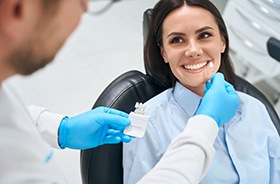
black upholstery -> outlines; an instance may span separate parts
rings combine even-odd
[[[130,71],[125,73],[113,81],[103,92],[99,97],[93,107],[102,106],[112,107],[124,111],[128,113],[133,110],[136,102],[144,102],[159,93],[165,90],[154,81],[148,70],[147,75],[137,71]],[[81,173],[83,184],[123,184],[122,151],[122,144],[117,145],[105,145],[97,148],[81,151]],[[278,115],[269,101],[260,91],[248,82],[240,77],[237,77],[237,90],[242,91],[255,97],[264,103],[279,133],[280,133],[280,121]],[[150,8],[144,13],[143,26],[143,30],[144,42],[145,42],[152,12]]]
[[[121,110],[128,113],[134,110],[135,102],[144,102],[159,93],[165,90],[157,84],[148,76],[138,71],[130,71],[123,74],[116,79],[104,90],[95,103],[93,107],[104,106],[110,107]],[[122,157],[122,144],[118,144],[116,145],[106,145],[98,147],[98,148],[81,151],[81,168],[82,180],[84,184],[90,184],[94,183],[99,184],[121,184],[123,180]]]

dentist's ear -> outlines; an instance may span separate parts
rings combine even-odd
[[[22,40],[27,36],[25,35],[30,35],[30,30],[34,29],[35,26],[41,21],[40,16],[39,17],[40,13],[36,11],[39,5],[42,5],[38,2],[40,1],[13,0],[1,0],[0,21],[1,34],[5,34],[5,38],[8,38],[10,41],[10,43],[14,43],[14,40]]]

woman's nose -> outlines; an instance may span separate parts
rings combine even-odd
[[[195,59],[199,58],[201,56],[202,52],[202,50],[198,43],[194,40],[190,40],[186,48],[185,55],[190,58]]]

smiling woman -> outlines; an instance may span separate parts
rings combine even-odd
[[[204,8],[188,6],[183,6],[175,10],[167,15],[162,25],[162,43],[160,46],[162,56],[164,60],[169,66],[174,76],[179,82],[190,90],[202,96],[206,81],[208,81],[212,74],[209,66],[211,61],[214,65],[214,70],[218,71],[221,61],[221,55],[225,49],[225,43],[224,39],[220,34],[218,26],[214,18],[210,12],[205,10]],[[197,20],[194,23],[193,20]],[[191,25],[190,22],[193,22]]]
[[[174,5],[169,4],[168,2],[158,3],[155,7],[153,11],[153,18],[151,24],[151,28],[148,35],[147,42],[145,46],[144,54],[145,62],[145,66],[161,84],[167,87],[171,87],[175,85],[176,79],[171,70],[168,64],[165,64],[163,55],[159,50],[164,48],[163,26],[169,22],[171,22],[165,19],[170,19],[169,14],[172,14],[174,9],[178,9],[184,5],[184,1],[175,1]],[[209,10],[203,13],[208,14],[207,19],[212,19],[212,25],[217,29],[211,31],[218,31],[218,34],[214,35],[213,36],[206,32],[205,28],[201,27],[197,28],[196,32],[201,31],[200,38],[203,42],[203,37],[215,37],[213,38],[221,37],[221,38],[225,45],[224,51],[221,55],[221,65],[218,70],[224,74],[226,80],[235,86],[235,76],[228,52],[229,48],[228,38],[228,34],[223,20],[219,12],[216,8],[210,1],[202,3],[199,1],[193,1],[191,4],[199,6],[198,10],[203,9]],[[192,19],[189,18],[189,17],[178,15],[180,19],[174,18],[176,22],[180,22],[179,25],[174,23],[173,26],[180,26],[180,29],[183,29],[183,25],[181,25],[181,22],[184,22],[184,26],[187,27],[194,23],[198,20],[202,21],[200,16],[193,14]],[[190,36],[182,31],[175,33],[181,35]],[[210,26],[207,24],[201,24],[204,26]],[[212,27],[207,27],[209,31]],[[176,38],[175,42],[178,41],[179,38]],[[162,47],[158,47],[159,44]],[[172,7],[167,7],[170,5]]]
[[[124,183],[128,184],[136,182],[157,163],[165,152],[172,139],[183,130],[189,118],[195,115],[200,102],[203,97],[205,88],[213,73],[222,73],[225,77],[226,81],[234,85],[236,76],[228,53],[229,47],[229,41],[226,27],[220,13],[212,3],[208,0],[160,0],[153,9],[151,22],[144,50],[145,68],[162,85],[170,88],[146,102],[145,115],[151,116],[145,136],[141,139],[135,139],[130,143],[123,146]],[[201,183],[237,183],[245,181],[245,183],[274,183],[280,180],[280,139],[264,105],[258,100],[241,92],[238,92],[240,103],[237,113],[230,121],[219,129],[218,136],[214,145],[216,152],[213,162]]]

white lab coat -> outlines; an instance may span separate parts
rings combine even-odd
[[[67,183],[61,172],[52,148],[42,137],[39,133],[38,130],[43,133],[43,137],[48,139],[51,144],[57,147],[57,130],[58,124],[54,124],[50,126],[51,120],[45,128],[44,119],[41,119],[43,123],[37,124],[39,129],[36,128],[35,123],[26,107],[10,89],[3,84],[0,88],[0,184],[11,184],[18,183],[23,184],[41,183],[39,184],[50,183]],[[38,110],[34,113],[34,117],[40,117],[35,115],[36,112],[39,114],[44,115]],[[53,115],[48,117],[54,117]]]
[[[217,135],[218,131],[218,127],[215,121],[207,116],[203,115],[198,115],[189,119],[186,127],[183,132],[174,138],[161,159],[153,169],[148,172],[137,184],[144,184],[148,183],[157,184],[175,184],[179,183],[190,184],[196,184],[200,182],[206,173],[209,167],[214,155],[215,151],[213,145]]]
[[[57,138],[57,132],[60,121],[64,116],[48,112],[46,109],[30,106],[29,109],[21,101],[7,86],[3,85],[0,88],[0,179],[0,183],[10,184],[19,183],[26,183],[30,184],[34,183],[38,183],[42,184],[47,183],[67,183],[59,168],[52,147],[59,148]],[[214,151],[213,144],[218,132],[218,128],[214,120],[206,116],[200,115],[190,119],[186,129],[178,136],[173,140],[163,158],[139,183],[143,184],[148,183],[198,183],[204,175],[214,155]]]

